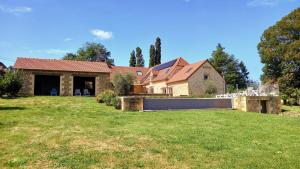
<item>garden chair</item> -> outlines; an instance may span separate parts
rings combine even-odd
[[[50,95],[53,96],[57,96],[58,94],[57,90],[54,88],[52,88],[50,92]]]
[[[75,89],[75,96],[81,96],[81,93],[80,89]]]
[[[88,89],[84,89],[83,94],[85,96],[90,96],[90,93]]]

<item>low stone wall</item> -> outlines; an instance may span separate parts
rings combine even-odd
[[[255,112],[264,113],[279,114],[281,111],[281,100],[279,96],[241,96],[233,99],[233,108],[243,111],[248,112]],[[266,106],[265,107],[265,108],[262,107]]]
[[[125,97],[120,97],[121,101],[121,107],[122,111],[133,111],[154,110],[164,110],[195,109],[210,109],[208,108],[223,109],[231,109],[232,107],[231,99],[225,99],[193,98],[152,98],[146,97],[132,96],[129,96]]]
[[[144,101],[144,110],[177,110],[198,109],[231,109],[232,107],[232,103],[231,99],[221,98],[145,98]]]
[[[280,97],[276,96],[245,96],[237,97],[233,99],[216,99],[194,98],[152,98],[141,96],[129,96],[125,97],[120,97],[121,101],[121,109],[124,111],[133,111],[154,110],[158,110],[181,109],[196,109],[219,108],[234,108],[242,111],[249,112],[255,112],[275,114],[279,114],[281,111],[281,101]]]
[[[144,98],[142,97],[130,96],[126,96],[128,97],[120,97],[121,101],[121,107],[122,111],[143,111],[144,102]]]

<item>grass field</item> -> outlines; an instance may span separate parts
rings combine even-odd
[[[256,113],[247,113],[230,110],[202,110],[147,112],[121,112],[96,103],[94,98],[76,97],[29,97],[16,99],[0,99],[0,168],[115,168],[300,168],[300,118],[296,117],[260,114]],[[296,112],[300,112],[300,108],[288,108]]]

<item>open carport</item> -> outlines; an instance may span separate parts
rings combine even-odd
[[[75,95],[75,90],[80,90],[81,95],[84,95],[84,90],[87,90],[91,96],[94,96],[95,94],[95,77],[90,77],[78,76],[74,76],[73,83],[73,92]]]
[[[51,90],[54,89],[57,91],[57,95],[59,95],[60,89],[60,76],[58,75],[35,75],[34,86],[34,95],[41,96],[46,96],[51,95]]]

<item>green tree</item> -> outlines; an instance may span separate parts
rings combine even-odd
[[[217,88],[212,81],[206,81],[205,84],[206,90],[205,88],[205,93],[204,97],[210,97],[208,98],[212,97],[216,97],[214,96],[216,95],[218,90],[217,89]]]
[[[20,71],[15,71],[11,70],[5,73],[4,77],[1,77],[0,82],[0,90],[1,97],[4,93],[5,94],[10,97],[16,97],[22,87],[23,83],[23,78],[24,76],[22,72]]]
[[[101,62],[105,62],[109,65],[113,65],[115,60],[111,59],[111,54],[105,47],[105,46],[100,43],[91,42],[87,42],[83,47],[79,48],[76,54],[68,53],[62,58],[65,60],[77,60],[82,61]]]
[[[155,49],[154,45],[152,45],[150,46],[149,57],[149,67],[151,67],[155,66]]]
[[[161,40],[158,36],[156,39],[155,46],[155,65],[157,65],[161,64]]]
[[[258,50],[260,55],[261,61],[264,65],[263,69],[263,73],[260,79],[265,83],[278,83],[280,88],[281,94],[283,99],[294,98],[291,100],[297,100],[300,98],[300,94],[296,94],[300,88],[300,52],[299,48],[300,44],[300,8],[298,8],[292,12],[284,17],[273,26],[265,30],[258,45]]]
[[[214,66],[219,73],[225,73],[227,65],[228,57],[229,59],[229,54],[227,54],[224,50],[226,49],[219,43],[216,48],[217,49],[212,52],[212,58],[209,59],[210,63]]]
[[[249,74],[248,70],[245,65],[243,61],[242,60],[239,64],[239,66],[241,73],[241,82],[242,80],[241,84],[242,84],[241,88],[246,88],[248,83],[249,83]]]
[[[135,76],[133,74],[129,73],[128,73],[124,75],[120,74],[116,74],[113,78],[114,92],[115,90],[116,95],[121,96],[129,95],[133,84],[135,80]]]
[[[227,88],[227,92],[234,92],[237,88],[241,89],[245,89],[247,87],[248,77],[249,73],[244,63],[236,59],[234,55],[230,55],[224,51],[226,49],[220,44],[218,44],[216,48],[217,49],[212,52],[212,56],[209,60],[210,62],[216,69],[224,78],[226,83]]]
[[[136,57],[134,49],[130,54],[130,58],[129,65],[131,67],[136,67]]]
[[[136,67],[144,67],[144,59],[142,53],[142,49],[139,47],[137,47],[136,50]]]
[[[66,53],[66,55],[62,58],[65,60],[76,60],[77,56],[76,54],[70,53]]]
[[[224,74],[225,79],[228,91],[231,92],[233,92],[238,89],[245,89],[246,87],[246,85],[245,80],[244,80],[240,71],[239,64],[238,60],[232,55],[228,58],[227,63],[227,65],[226,70]]]

